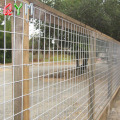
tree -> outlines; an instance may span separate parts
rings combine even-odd
[[[120,2],[117,0],[55,0],[48,0],[52,3],[54,3],[54,5],[52,5],[52,7],[64,13],[69,16],[90,26],[118,40],[119,42],[120,40],[120,21]],[[48,1],[47,4],[47,5],[51,6],[51,3],[50,5]]]
[[[4,58],[5,58],[5,62],[8,63],[10,63],[12,61],[12,57],[11,50],[6,50],[5,49],[6,46],[6,49],[11,49],[11,33],[5,32],[4,34],[4,31],[10,31],[11,31],[11,22],[10,17],[6,16],[6,18],[4,15],[0,14],[0,31],[1,29],[0,36],[0,49],[3,49],[1,50],[0,51],[0,63],[4,63]],[[4,29],[4,24],[6,26],[5,30]],[[4,23],[4,19],[6,19],[6,22]],[[4,49],[5,51],[5,57],[4,55]]]

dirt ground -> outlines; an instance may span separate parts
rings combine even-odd
[[[30,113],[30,119],[33,120],[71,120],[75,119],[80,120],[80,119],[87,120],[88,118],[88,112],[89,84],[89,80],[88,73],[74,77],[68,77],[68,79],[63,76],[60,78],[50,78],[48,75],[48,78],[42,76],[44,67],[45,71],[44,71],[47,76],[48,72],[48,66],[41,66],[40,69],[40,75],[39,79],[37,75],[38,72],[37,65],[32,69],[31,65],[30,68],[30,72],[29,77],[33,79],[29,80],[30,91],[29,89],[30,95],[29,94],[30,102],[30,109],[29,107]],[[0,120],[4,119],[4,115],[6,120],[7,119],[12,120],[13,112],[12,90],[12,67],[9,68],[5,69],[5,79],[4,76],[4,71],[2,68],[0,71]],[[107,63],[98,63],[96,64],[95,95],[95,119],[99,114],[99,113],[103,108],[108,99],[107,95],[108,93],[108,79],[107,81],[108,70],[107,72],[108,67]],[[66,66],[66,67],[62,66],[58,66],[54,65],[54,70],[63,69],[75,69],[75,65],[70,66]],[[53,70],[53,66],[49,66],[49,72]],[[32,70],[33,72],[34,70],[33,78],[32,77]]]
[[[108,120],[120,120],[120,89],[116,97],[115,98],[111,111],[110,111],[108,116],[107,119]]]

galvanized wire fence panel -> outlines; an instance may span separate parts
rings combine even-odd
[[[4,16],[1,11],[0,15],[0,92],[0,119],[9,120],[29,120],[69,120],[89,120],[96,119],[104,108],[120,85],[120,77],[119,73],[120,69],[120,44],[118,44],[114,41],[109,40],[108,38],[103,37],[102,38],[100,34],[69,21],[70,20],[65,19],[38,7],[34,7],[33,14],[28,13],[28,15],[25,15],[25,2],[21,1],[17,1],[17,4],[23,3],[23,8],[22,6],[20,14],[18,17],[15,7],[11,16]],[[5,0],[5,5],[9,2]],[[1,6],[1,10],[4,8]]]

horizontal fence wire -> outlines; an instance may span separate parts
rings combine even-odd
[[[24,5],[20,10],[20,15],[17,15],[16,9],[14,7],[11,16],[7,16],[3,15],[2,11],[4,6],[0,7],[0,77],[0,120],[93,120],[97,119],[116,91],[120,86],[120,73],[119,75],[120,67],[120,44],[106,37],[105,37],[98,33],[61,17],[53,13],[39,7],[34,6],[33,16],[29,13],[25,16],[25,4],[29,2],[27,2],[20,0],[14,2],[18,4],[22,3]],[[6,5],[10,1],[5,0],[4,5]]]

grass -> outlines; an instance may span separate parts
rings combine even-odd
[[[71,56],[66,54],[65,55],[64,57],[64,53],[61,58],[61,54],[59,54],[55,53],[53,57],[53,55],[51,52],[50,57],[49,59],[49,54],[47,54],[49,53],[45,54],[45,59],[44,61],[44,56],[41,52],[39,56],[39,61],[41,62],[45,61],[46,62],[59,61],[68,61],[72,60],[73,56],[72,54]],[[38,54],[37,53],[33,55],[33,61],[36,62],[38,61]],[[32,53],[29,53],[29,59],[31,63],[32,60]]]

